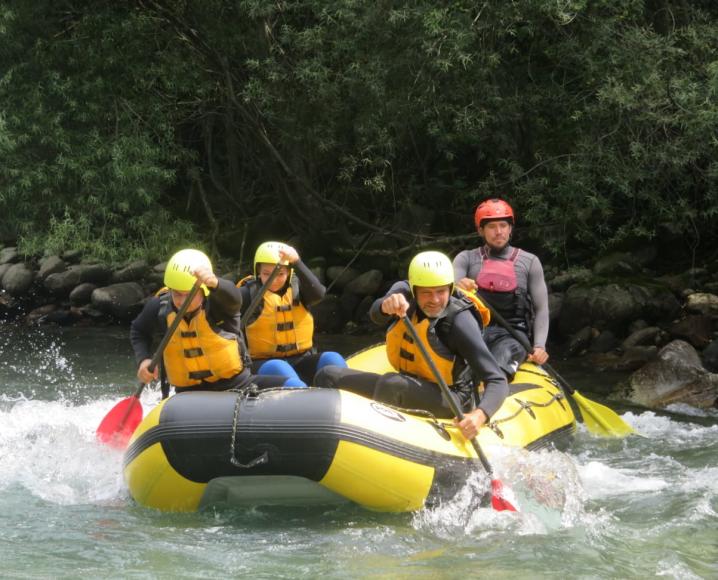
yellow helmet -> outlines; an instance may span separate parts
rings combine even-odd
[[[197,279],[190,273],[200,266],[204,266],[212,270],[212,265],[209,259],[203,252],[193,249],[183,249],[172,256],[166,265],[164,277],[164,283],[168,288],[182,292],[186,292],[192,289]],[[201,285],[205,295],[209,293],[208,289],[205,285]]]
[[[255,253],[253,266],[254,274],[258,277],[258,264],[264,263],[271,264],[276,264],[280,262],[280,249],[285,249],[286,245],[282,242],[270,241],[259,245]],[[282,265],[288,265],[287,261],[283,261]]]
[[[408,274],[409,284],[413,293],[415,286],[432,287],[447,285],[451,285],[453,291],[454,275],[453,267],[451,261],[445,254],[435,251],[427,251],[418,254],[413,258],[409,266]]]

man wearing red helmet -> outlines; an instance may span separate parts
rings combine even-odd
[[[484,239],[484,245],[478,248],[463,251],[457,255],[453,262],[456,284],[466,290],[475,291],[496,309],[516,331],[525,334],[533,343],[533,352],[528,354],[521,345],[505,328],[493,323],[488,326],[484,333],[484,340],[508,377],[512,378],[518,367],[526,358],[538,364],[543,364],[549,359],[545,347],[549,326],[548,293],[541,263],[535,255],[510,245],[510,241],[514,222],[514,213],[510,205],[501,199],[490,199],[480,203],[475,212],[475,222],[479,235]]]

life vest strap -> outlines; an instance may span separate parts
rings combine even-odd
[[[287,344],[277,345],[276,350],[278,352],[286,352],[294,350],[298,349],[297,348],[297,344],[295,343],[289,343],[291,344]]]
[[[409,334],[408,333],[404,333],[402,339],[412,344],[414,343],[413,337]]]
[[[204,354],[202,349],[198,347],[195,348],[185,349],[184,350],[184,356],[187,358],[195,358],[203,355]]]
[[[194,338],[197,336],[196,331],[181,331],[181,337],[184,338]]]
[[[283,305],[278,305],[276,309],[277,309],[278,312],[286,312],[291,310],[292,309],[292,305],[290,304],[281,304]]]
[[[195,380],[202,380],[206,378],[208,378],[212,376],[212,372],[209,370],[204,370],[202,371],[193,371],[189,373],[189,378]]]
[[[277,324],[277,330],[280,331],[286,331],[294,329],[294,322],[292,321],[288,321],[290,322],[286,322]]]
[[[407,360],[412,361],[415,359],[414,354],[407,351],[402,348],[401,350],[400,348],[400,357]]]

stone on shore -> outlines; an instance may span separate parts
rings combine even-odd
[[[92,293],[91,298],[92,306],[103,312],[111,315],[122,320],[129,320],[133,318],[140,312],[145,295],[142,286],[135,282],[125,282],[97,288]]]

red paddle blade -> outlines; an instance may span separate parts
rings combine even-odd
[[[497,511],[517,511],[517,510],[507,496],[513,495],[504,488],[502,482],[497,479],[493,479],[491,482],[492,493],[491,502],[493,509]]]
[[[131,396],[117,403],[113,409],[107,414],[98,427],[96,433],[97,439],[102,443],[110,445],[119,449],[125,448],[130,438],[141,421],[143,417],[143,410],[140,402],[137,397]]]

